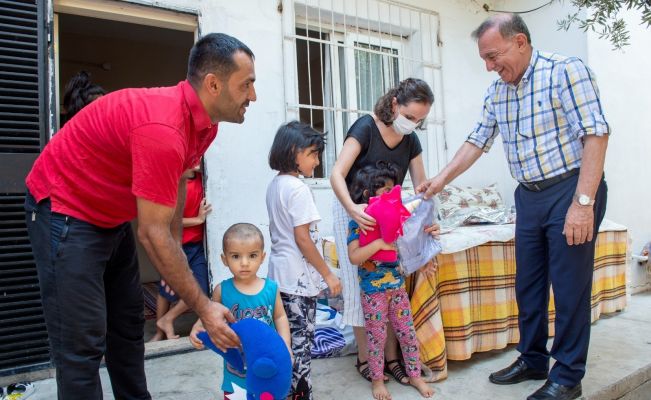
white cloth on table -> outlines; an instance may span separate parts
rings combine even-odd
[[[449,232],[441,235],[440,239],[444,254],[450,254],[465,250],[491,241],[506,242],[515,238],[515,224],[491,225],[487,224],[485,225],[477,225],[463,226],[455,228]],[[610,231],[624,231],[628,228],[604,218],[599,228],[599,232]]]

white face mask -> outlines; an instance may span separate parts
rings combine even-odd
[[[395,132],[400,135],[408,135],[414,131],[418,125],[418,123],[412,121],[406,118],[405,116],[398,112],[398,115],[393,122],[392,125]]]

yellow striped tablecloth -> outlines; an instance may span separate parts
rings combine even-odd
[[[475,352],[499,349],[519,341],[517,319],[518,311],[515,296],[515,269],[514,240],[504,242],[490,242],[451,254],[442,254],[437,257],[439,268],[435,275],[416,274],[407,281],[417,334],[421,347],[421,361],[433,371],[432,381],[447,378],[447,360],[467,360]],[[626,305],[626,259],[628,239],[627,231],[604,231],[597,235],[592,296],[592,321],[597,320],[601,313],[610,313],[624,309]],[[552,294],[550,302],[550,335],[554,334],[554,307]]]

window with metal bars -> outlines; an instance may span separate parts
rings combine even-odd
[[[325,0],[294,0],[286,3],[283,14],[285,90],[287,119],[299,119],[326,133],[327,143],[319,168],[315,172],[315,178],[327,178],[342,146],[347,131],[354,121],[364,114],[372,113],[376,100],[406,77],[417,77],[429,83],[435,95],[435,102],[425,124],[418,133],[424,150],[423,157],[428,175],[434,174],[445,161],[445,138],[443,112],[438,13],[432,11],[405,5],[389,0],[355,0],[349,1]]]

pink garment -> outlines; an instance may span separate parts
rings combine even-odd
[[[404,286],[396,289],[391,289],[381,292],[370,294],[362,293],[362,306],[364,314],[368,348],[368,361],[372,380],[383,379],[384,361],[384,349],[387,333],[387,323],[390,321],[401,347],[407,375],[411,377],[416,377],[421,375],[421,365],[419,355],[419,347],[413,322],[409,299]]]
[[[381,238],[387,243],[394,243],[403,232],[402,227],[411,214],[402,204],[401,193],[401,185],[396,185],[387,193],[369,199],[369,203],[364,212],[375,218],[377,225],[375,230],[360,233],[359,244],[362,247],[380,238]],[[383,262],[393,262],[397,261],[397,251],[393,250],[380,250],[368,259]]]

